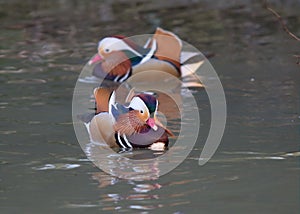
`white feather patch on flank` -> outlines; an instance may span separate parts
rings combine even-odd
[[[151,144],[149,148],[150,149],[154,151],[164,151],[165,147],[165,144],[162,142],[157,142],[152,144]]]

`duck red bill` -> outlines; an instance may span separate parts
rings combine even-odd
[[[97,54],[87,63],[90,65],[100,62],[102,59],[100,55],[98,54]]]
[[[157,130],[157,125],[155,124],[155,120],[153,118],[149,118],[147,121],[147,123],[153,130]]]

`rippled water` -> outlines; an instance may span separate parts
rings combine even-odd
[[[0,209],[1,213],[94,213],[98,212],[151,213],[299,213],[299,129],[300,121],[299,102],[300,68],[293,55],[299,53],[299,44],[283,32],[273,16],[263,8],[259,1],[235,1],[235,3],[184,1],[165,2],[127,1],[92,2],[70,1],[23,1],[13,0],[8,2],[0,1],[1,34],[0,69]],[[78,144],[73,128],[71,106],[74,85],[83,66],[95,52],[98,39],[106,35],[117,34],[131,35],[145,33],[152,33],[156,26],[161,26],[174,32],[206,54],[213,56],[210,60],[221,80],[225,91],[228,107],[227,125],[222,142],[213,158],[204,166],[198,166],[198,159],[210,125],[210,109],[205,90],[194,90],[193,94],[198,99],[201,121],[200,134],[192,152],[182,164],[170,173],[157,179],[145,181],[124,180],[108,175],[97,168],[88,160]],[[286,18],[289,28],[300,35],[299,1],[271,1],[273,7]]]

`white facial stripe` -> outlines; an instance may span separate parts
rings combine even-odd
[[[129,107],[130,107],[135,110],[140,110],[138,111],[142,110],[148,113],[148,116],[149,114],[150,116],[149,111],[147,107],[142,99],[138,97],[134,97],[131,101]]]
[[[109,49],[110,51],[119,50],[128,50],[132,52],[138,56],[143,56],[133,49],[122,40],[117,38],[109,37],[108,37],[101,40],[98,45],[98,49],[100,48],[104,49],[102,50]]]

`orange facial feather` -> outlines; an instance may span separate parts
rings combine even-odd
[[[137,116],[141,119],[139,120],[143,121],[145,124],[146,122],[149,117],[149,113],[147,112],[143,112],[142,114],[139,110],[137,113]]]
[[[115,76],[122,76],[126,74],[130,68],[131,66],[131,62],[127,56],[126,55],[126,54],[120,51],[113,51],[105,56],[105,58],[104,58],[101,66],[104,71],[111,74]]]
[[[114,126],[115,130],[115,131],[120,132],[120,134],[132,135],[133,134],[140,131],[145,128],[145,125],[147,128],[147,124],[142,120],[141,120],[139,116],[140,112],[136,110],[133,110],[125,114],[120,115]]]

